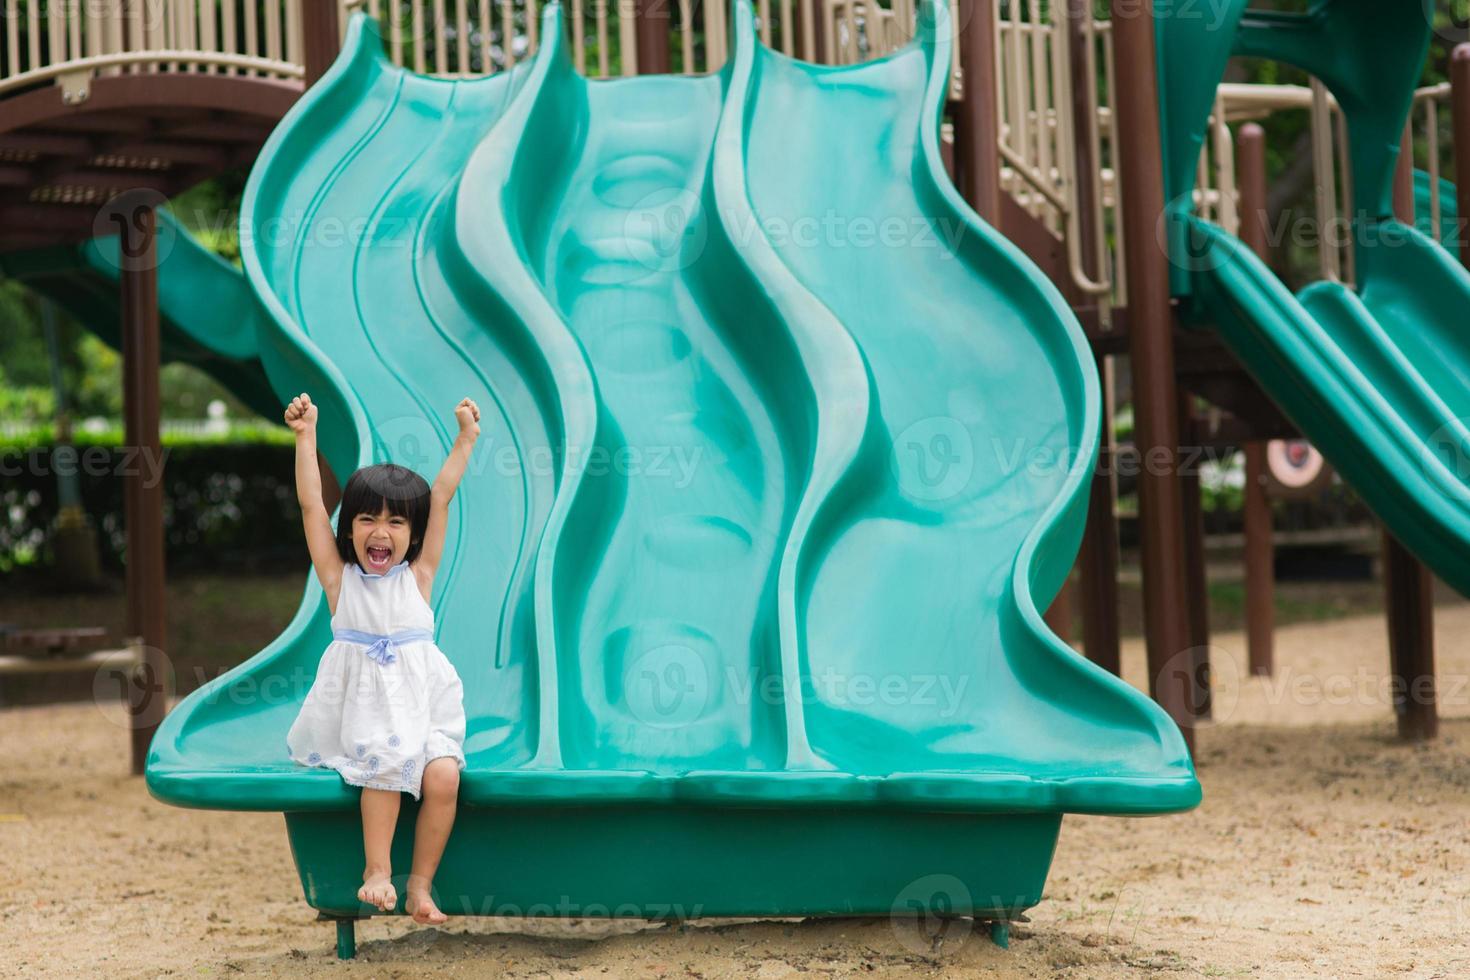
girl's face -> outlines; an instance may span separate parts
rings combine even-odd
[[[352,527],[352,540],[358,560],[365,571],[375,574],[383,574],[403,560],[410,546],[410,523],[406,517],[393,515],[385,508],[375,515],[364,512],[356,515]]]

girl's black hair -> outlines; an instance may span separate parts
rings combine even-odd
[[[352,541],[352,527],[357,515],[363,513],[378,515],[385,507],[391,515],[405,517],[410,523],[410,542],[404,561],[412,562],[420,552],[426,532],[430,506],[430,486],[424,478],[412,470],[394,463],[382,463],[361,468],[352,474],[343,490],[336,532],[337,543],[342,560],[360,565]]]

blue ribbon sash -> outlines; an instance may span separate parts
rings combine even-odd
[[[431,631],[424,629],[411,629],[388,635],[337,627],[333,632],[333,639],[365,645],[365,655],[381,665],[393,664],[397,659],[395,648],[400,644],[421,640],[432,641],[433,635]]]

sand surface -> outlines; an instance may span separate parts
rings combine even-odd
[[[334,960],[333,931],[304,904],[279,815],[184,811],[157,804],[127,771],[127,738],[112,714],[90,703],[0,710],[0,873],[0,976],[513,977],[729,977],[962,976],[1103,978],[1140,976],[1383,977],[1470,977],[1470,690],[1470,605],[1441,609],[1437,621],[1441,685],[1447,696],[1442,738],[1427,746],[1398,743],[1387,705],[1386,642],[1380,617],[1285,628],[1279,632],[1278,674],[1272,681],[1245,677],[1240,636],[1217,637],[1218,720],[1198,732],[1205,804],[1193,813],[1148,819],[1067,817],[1045,897],[1003,951],[962,919],[936,940],[903,920],[704,922],[677,927],[590,921],[456,919],[436,930],[382,917],[358,925],[359,959],[347,965]],[[1140,685],[1146,675],[1139,643],[1125,650],[1125,675]]]

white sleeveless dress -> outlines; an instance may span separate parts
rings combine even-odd
[[[349,785],[409,792],[418,800],[424,767],[435,758],[452,757],[463,770],[465,726],[462,680],[433,639],[434,616],[406,562],[382,574],[367,573],[354,561],[344,567],[336,611],[331,620],[334,638],[321,657],[316,677],[288,734],[287,751],[291,758],[302,765],[335,769]]]

